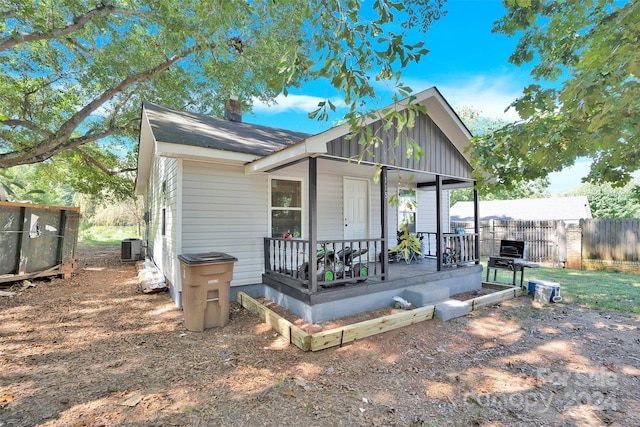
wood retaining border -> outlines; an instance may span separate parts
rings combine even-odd
[[[389,315],[313,334],[309,334],[243,292],[238,292],[237,301],[245,308],[256,315],[280,334],[303,351],[317,351],[345,344],[360,339],[431,319],[433,318],[436,306],[432,305]]]
[[[521,288],[507,285],[506,289],[496,292],[471,299],[466,301],[471,307],[471,311],[472,311],[485,306],[498,304],[501,302],[516,298],[527,293]],[[488,287],[493,289],[498,288],[501,286],[493,283],[489,284],[482,283],[484,287]]]
[[[243,292],[238,292],[237,299],[241,306],[257,316],[264,322],[303,351],[317,351],[338,346],[364,338],[432,319],[435,314],[436,305],[430,305],[340,327],[312,334],[308,333],[260,303],[255,299]],[[508,288],[491,294],[485,295],[465,301],[473,311],[488,305],[492,305],[518,297],[524,293],[521,288],[509,286]]]

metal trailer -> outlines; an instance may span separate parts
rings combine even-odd
[[[76,252],[79,227],[80,211],[79,207],[69,207],[10,202],[0,202],[0,283],[47,276],[61,276],[68,279],[76,268],[77,262]]]

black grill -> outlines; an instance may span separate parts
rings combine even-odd
[[[517,259],[521,259],[526,260],[528,256],[528,248],[527,243],[523,240],[510,240],[502,239],[500,245],[500,250],[499,254],[501,258],[502,257]]]
[[[520,272],[520,285],[523,286],[523,277],[524,267],[531,267],[524,262],[528,256],[528,250],[527,243],[523,240],[511,240],[503,239],[500,243],[499,257],[490,257],[488,261],[486,280],[489,281],[489,273],[490,269],[494,269],[494,282],[496,277],[496,270],[509,270],[513,272],[512,285],[516,285],[516,272]]]

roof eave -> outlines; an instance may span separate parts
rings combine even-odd
[[[137,164],[137,171],[134,189],[134,195],[143,195],[148,182],[154,152],[155,142],[150,126],[144,105],[143,106],[141,116],[140,133]]]
[[[189,160],[209,161],[213,161],[230,164],[245,164],[259,158],[257,155],[210,148],[197,146],[179,144],[168,142],[156,141],[156,155],[162,157],[177,158]]]
[[[281,166],[292,163],[305,158],[312,157],[316,157],[327,153],[325,138],[318,138],[319,135],[316,135],[300,142],[256,160],[249,163],[245,166],[245,174],[252,174],[270,171]]]

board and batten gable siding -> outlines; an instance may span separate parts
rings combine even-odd
[[[177,263],[178,238],[179,196],[179,160],[174,158],[154,157],[147,188],[147,210],[150,216],[148,228],[148,253],[165,276],[171,287],[176,285],[179,292],[179,267]],[[162,235],[162,212],[165,208],[165,233]],[[166,202],[162,193],[163,183],[166,183]]]
[[[263,240],[268,234],[268,175],[245,175],[243,166],[237,166],[185,160],[183,169],[182,238],[182,253],[223,252],[238,258],[234,266],[233,286],[261,283],[261,276],[263,272],[264,250]]]
[[[341,158],[360,159],[365,162],[397,166],[411,170],[424,171],[459,178],[472,179],[472,169],[469,163],[428,115],[420,112],[411,130],[404,130],[400,137],[400,142],[397,147],[393,147],[397,132],[393,126],[388,130],[383,129],[384,123],[377,121],[367,126],[372,129],[373,134],[379,136],[383,141],[376,146],[364,148],[358,144],[359,137],[349,138],[345,135],[327,143],[328,155]],[[406,142],[407,134],[414,140],[419,142],[424,154],[418,159],[406,155]]]

